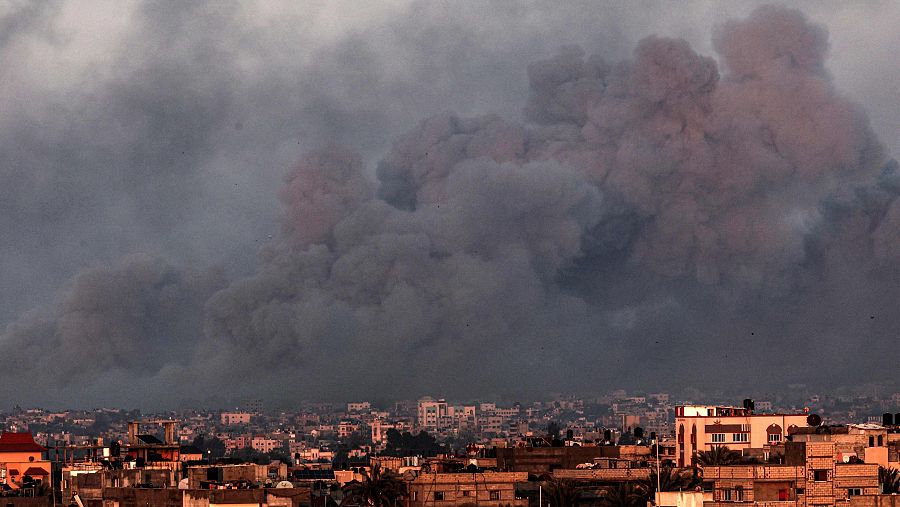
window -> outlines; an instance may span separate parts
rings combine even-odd
[[[733,434],[732,435],[732,441],[735,442],[749,442],[749,434],[745,433],[735,433]]]
[[[778,500],[781,501],[787,501],[788,499],[788,490],[786,489],[779,489],[778,492]]]
[[[722,493],[723,493],[723,501],[732,501],[732,490],[730,489],[724,489]]]
[[[880,434],[877,438],[877,444],[879,447],[884,445],[883,436],[881,435]]]
[[[734,496],[733,494],[734,501],[739,501],[737,502],[743,501],[743,489],[740,485],[735,488]]]
[[[805,489],[803,488],[797,488],[796,487],[795,492],[797,495],[801,495],[805,494]]]
[[[875,445],[875,437],[873,436],[869,436],[869,445],[870,447],[874,447]]]
[[[417,501],[417,491],[413,491],[411,495],[413,497],[411,498],[413,501]]]
[[[462,496],[467,497],[473,496],[472,495],[473,492],[469,490],[464,490],[466,491],[462,491]]]
[[[444,492],[443,492],[438,491],[433,493],[434,499],[436,501],[442,501],[445,499],[444,496]]]
[[[501,498],[501,492],[499,491],[490,491],[490,500],[500,500]]]
[[[849,488],[848,491],[848,496],[858,496],[862,495],[862,489],[860,488]]]
[[[826,482],[828,479],[828,474],[827,470],[815,470],[814,473],[814,481],[819,482]]]
[[[782,438],[782,435],[778,433],[769,433],[768,436],[768,443],[772,444],[780,442]]]
[[[725,441],[725,434],[723,433],[716,433],[712,434],[712,442],[715,443],[724,443]]]

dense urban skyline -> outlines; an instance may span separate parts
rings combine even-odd
[[[605,387],[776,391],[788,383],[830,387],[870,382],[890,383],[900,354],[900,201],[898,67],[900,5],[892,2],[787,4],[552,3],[459,5],[422,2],[375,4],[80,2],[12,3],[1,13],[5,111],[0,142],[0,325],[0,405],[171,407],[214,399],[260,398],[282,406],[296,400],[401,399],[432,392],[455,398],[529,398]]]

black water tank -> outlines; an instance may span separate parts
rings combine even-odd
[[[882,424],[885,426],[892,426],[894,423],[894,415],[890,413],[884,413],[882,417]]]

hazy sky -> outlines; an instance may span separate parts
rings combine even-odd
[[[158,406],[251,396],[282,402],[308,398],[516,395],[613,387],[754,386],[761,362],[775,370],[767,388],[782,382],[841,383],[892,378],[884,369],[897,362],[900,187],[890,161],[900,153],[900,2],[798,2],[757,10],[764,2],[230,2],[10,1],[0,4],[0,324],[0,407],[15,404]]]

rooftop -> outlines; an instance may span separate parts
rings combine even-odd
[[[42,452],[48,450],[34,441],[33,435],[29,432],[16,433],[8,432],[3,432],[0,436],[0,452]]]

